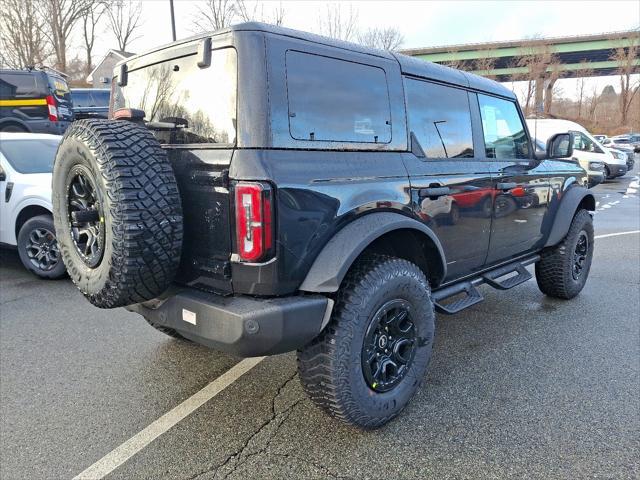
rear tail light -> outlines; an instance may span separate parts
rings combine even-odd
[[[236,185],[235,189],[236,245],[238,255],[241,261],[254,262],[263,259],[273,252],[273,231],[272,226],[273,214],[271,189],[267,184],[241,182]]]
[[[57,122],[58,120],[58,114],[57,103],[55,99],[52,95],[48,95],[47,97],[46,95],[46,102],[48,109],[48,116],[50,121]]]

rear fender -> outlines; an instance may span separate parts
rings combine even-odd
[[[338,232],[327,244],[317,257],[300,287],[302,291],[322,293],[336,292],[350,267],[358,256],[377,239],[387,233],[397,230],[406,229],[420,232],[428,237],[438,251],[440,264],[438,268],[440,282],[446,275],[446,263],[444,253],[440,242],[433,231],[418,221],[397,213],[387,212],[379,212],[366,215],[355,220]]]

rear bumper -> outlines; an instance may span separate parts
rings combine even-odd
[[[207,347],[245,357],[279,354],[302,347],[318,335],[329,317],[333,303],[326,297],[319,295],[296,296],[264,299],[242,296],[223,297],[194,290],[183,290],[163,300],[155,300],[125,307],[129,310],[140,314],[155,324],[175,329],[183,336]]]

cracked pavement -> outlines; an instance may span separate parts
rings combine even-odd
[[[591,276],[583,293],[570,303],[542,297],[533,280],[507,293],[483,288],[486,301],[458,315],[438,318],[433,362],[422,388],[401,416],[382,429],[363,432],[328,418],[307,399],[298,380],[293,353],[268,358],[108,475],[108,479],[244,479],[248,478],[325,479],[497,478],[514,477],[541,478],[636,478],[640,477],[640,235],[630,235],[598,240]],[[123,310],[101,310],[91,307],[68,281],[40,282],[22,269],[14,251],[0,251],[0,479],[71,478],[232,367],[240,359],[166,337],[147,326],[142,318]],[[596,235],[640,229],[640,202],[637,196],[622,198],[631,176],[595,188],[599,200],[613,205],[595,214]]]

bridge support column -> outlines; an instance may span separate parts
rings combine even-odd
[[[535,79],[535,93],[534,110],[537,115],[543,112],[544,104],[544,77],[539,77]]]

